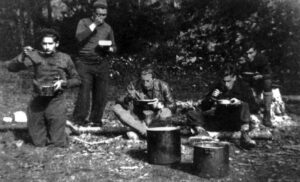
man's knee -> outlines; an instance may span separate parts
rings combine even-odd
[[[246,102],[242,102],[241,106],[240,107],[240,120],[244,123],[249,123],[250,119],[250,113],[249,104]]]
[[[159,117],[160,119],[164,119],[168,118],[172,116],[172,113],[170,109],[168,108],[164,108],[160,110],[162,111],[159,113]]]
[[[201,110],[197,110],[199,111],[189,111],[187,114],[187,124],[190,125],[196,126],[200,126],[204,125],[204,118],[203,114]]]
[[[123,113],[124,112],[128,111],[124,108],[123,107],[121,104],[117,104],[113,106],[112,109],[113,112],[118,115]]]

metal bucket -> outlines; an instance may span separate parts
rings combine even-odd
[[[151,128],[147,128],[147,141],[148,155],[148,159],[149,163],[154,164],[162,164],[162,165],[178,163],[181,161],[181,147],[180,132],[180,128],[178,127],[155,127]]]
[[[194,150],[193,161],[194,173],[199,176],[207,178],[219,178],[224,177],[228,175],[229,169],[229,143],[227,142],[202,142],[200,143],[194,144]]]

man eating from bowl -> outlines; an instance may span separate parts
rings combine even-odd
[[[190,111],[188,114],[188,122],[194,123],[194,125],[198,125],[197,130],[203,129],[202,126],[207,129],[211,130],[236,131],[241,130],[242,134],[241,139],[241,144],[247,147],[251,147],[255,146],[255,141],[251,139],[248,135],[250,118],[250,112],[256,112],[257,108],[254,98],[251,93],[250,88],[241,80],[237,77],[236,66],[229,64],[225,66],[225,67],[221,74],[221,82],[218,82],[215,86],[209,93],[202,101],[200,107],[198,111]]]
[[[107,100],[107,90],[109,83],[109,62],[107,56],[111,53],[116,51],[116,47],[113,30],[110,25],[105,22],[108,11],[107,0],[96,0],[93,4],[93,15],[90,17],[81,19],[78,24],[75,37],[79,45],[79,52],[76,61],[76,67],[82,79],[82,84],[79,90],[78,95],[73,114],[75,124],[84,125],[102,126],[102,118]]]
[[[59,45],[59,33],[52,29],[42,29],[40,33],[39,40],[41,48],[36,50],[29,46],[25,47],[22,53],[5,64],[10,72],[16,72],[27,69],[34,71],[33,87],[33,95],[28,107],[27,113],[28,115],[28,124],[27,124],[29,133],[35,146],[42,147],[49,145],[57,147],[67,147],[68,145],[67,136],[65,132],[65,127],[67,118],[66,111],[66,103],[64,91],[65,89],[77,86],[81,83],[80,78],[70,57],[70,56],[56,50]],[[53,89],[45,92],[43,89],[44,87]]]
[[[147,65],[141,71],[139,79],[130,83],[127,88],[127,93],[119,98],[116,105],[113,107],[113,111],[121,122],[126,125],[132,128],[136,132],[137,132],[143,136],[146,136],[146,131],[148,127],[151,123],[152,119],[156,119],[163,120],[167,118],[172,116],[172,111],[175,107],[175,103],[169,87],[167,83],[159,79],[155,78],[155,74],[153,69],[151,65]],[[130,132],[126,135],[136,135],[134,132]]]
[[[263,111],[264,116],[263,121],[262,119],[264,125],[268,127],[273,127],[273,125],[271,121],[271,105],[273,97],[272,90],[272,72],[270,64],[266,56],[265,56],[257,49],[257,45],[253,42],[251,42],[247,44],[247,55],[248,59],[245,63],[241,65],[242,75],[243,78],[250,86],[255,92],[258,97],[262,92],[263,94],[263,101],[264,113]],[[253,73],[253,75],[249,75],[249,73]]]

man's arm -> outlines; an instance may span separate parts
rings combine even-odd
[[[111,29],[110,33],[109,34],[109,38],[112,42],[112,47],[111,45],[112,51],[110,52],[116,52],[117,51],[117,47],[115,41],[113,30]]]
[[[267,57],[262,54],[258,54],[256,60],[256,65],[259,71],[262,76],[262,77],[266,79],[271,78],[272,72],[272,70],[269,62],[267,58]]]
[[[5,67],[11,72],[16,72],[27,69],[28,67],[32,66],[34,61],[33,61],[31,57],[27,55],[28,53],[25,46],[24,51],[25,52],[23,52],[14,58],[6,62],[5,63]]]
[[[80,20],[77,26],[76,33],[75,38],[76,36],[77,41],[80,43],[82,42],[92,35],[97,26],[95,23],[86,24],[88,23],[86,22],[82,19],[83,20]]]
[[[171,110],[175,109],[176,104],[174,99],[170,88],[168,84],[164,82],[160,83],[162,84],[163,95],[165,100],[163,104],[164,104],[164,106],[171,109]]]
[[[68,55],[67,62],[67,73],[68,77],[65,84],[62,86],[65,86],[67,88],[75,87],[80,85],[81,84],[81,80],[79,75],[75,68],[74,64],[70,57]]]
[[[221,83],[217,83],[204,98],[201,102],[201,110],[206,111],[211,109],[216,101],[216,100],[222,93],[222,88],[221,90],[222,86]]]

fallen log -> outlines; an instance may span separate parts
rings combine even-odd
[[[106,140],[96,141],[92,141],[94,142],[87,141],[78,137],[72,137],[70,138],[78,142],[89,145],[97,145],[104,144],[108,144],[116,140],[121,138],[123,136],[118,136],[114,138],[110,138]]]
[[[240,131],[232,132],[224,131],[218,132],[214,132],[208,131],[209,135],[213,138],[220,139],[240,139],[241,137],[241,133]],[[253,139],[263,139],[268,140],[272,139],[272,133],[268,130],[253,130],[249,132],[249,137]]]
[[[12,122],[10,123],[0,123],[0,131],[7,130],[27,130],[27,123],[22,123]]]
[[[282,97],[285,102],[300,102],[300,95],[283,95]]]
[[[85,127],[76,125],[71,122],[72,121],[67,120],[66,125],[66,126],[70,128],[72,132],[77,134],[84,133],[101,134],[120,134],[125,133],[131,130],[127,127],[95,127],[89,126]]]

